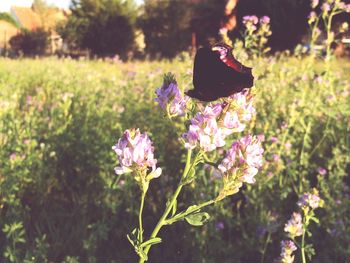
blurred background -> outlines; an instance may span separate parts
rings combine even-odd
[[[33,0],[2,0],[0,4],[0,51],[2,55],[15,56],[55,55],[76,57],[83,56],[96,57],[117,56],[124,60],[135,58],[173,58],[182,52],[195,52],[197,47],[218,40],[218,31],[224,27],[228,32],[229,37],[236,39],[242,37],[242,17],[253,14],[259,16],[265,15],[271,17],[271,29],[273,33],[268,43],[272,51],[292,49],[299,43],[307,44],[309,26],[307,20],[311,9],[309,0],[284,0],[276,2],[276,0],[215,0],[84,0]],[[349,16],[345,14],[336,17],[334,27],[339,26],[340,22],[349,21]]]

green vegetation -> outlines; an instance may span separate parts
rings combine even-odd
[[[185,155],[179,141],[184,128],[177,122],[167,120],[154,101],[156,88],[162,84],[162,74],[171,71],[176,75],[179,86],[183,90],[191,88],[192,60],[153,62],[117,63],[97,61],[81,61],[46,59],[41,60],[18,60],[0,59],[0,230],[0,262],[137,262],[134,252],[125,235],[136,225],[139,200],[139,190],[133,179],[127,176],[117,177],[112,169],[118,164],[111,148],[126,128],[137,128],[148,133],[155,144],[155,154],[164,173],[153,184],[147,197],[147,204],[144,209],[144,229],[153,229],[156,223],[151,219],[158,218],[165,208],[156,205],[164,202],[177,183],[179,177],[178,172],[185,162]],[[233,257],[239,262],[272,262],[280,254],[280,241],[285,238],[284,225],[296,209],[296,202],[301,193],[317,187],[325,206],[315,212],[321,223],[309,225],[312,236],[306,236],[306,244],[312,244],[316,253],[311,262],[346,262],[350,255],[349,219],[350,203],[349,195],[350,117],[349,75],[350,65],[348,61],[333,61],[327,74],[323,62],[307,57],[300,58],[281,55],[277,57],[255,59],[244,63],[254,66],[256,120],[248,130],[264,135],[264,167],[256,177],[256,183],[245,187],[241,192],[208,209],[212,217],[206,225],[193,229],[184,222],[169,227],[168,231],[160,234],[164,242],[149,252],[153,262],[232,262]],[[216,196],[220,188],[213,170],[205,166],[199,166],[197,179],[179,196],[178,209],[184,209],[184,200],[202,201]],[[295,257],[297,263],[300,259],[300,249]]]
[[[19,28],[19,26],[16,22],[10,15],[9,13],[4,12],[0,12],[0,20],[6,21],[10,23],[16,27]]]

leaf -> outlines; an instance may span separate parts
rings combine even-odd
[[[140,248],[142,248],[146,246],[151,245],[157,244],[162,242],[161,238],[157,237],[153,237],[155,238],[152,238],[142,243],[139,247]]]
[[[127,233],[127,238],[132,245],[133,246],[134,246],[134,242]]]
[[[207,222],[210,218],[210,215],[208,213],[204,212],[200,212],[192,214],[191,214],[185,217],[185,220],[190,224],[194,226],[200,226]]]

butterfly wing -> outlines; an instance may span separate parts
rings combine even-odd
[[[193,76],[193,81],[194,89],[187,92],[188,96],[204,101],[213,101],[223,97],[227,97],[235,93],[242,91],[243,89],[252,87],[254,79],[251,72],[251,68],[246,67],[237,61],[232,54],[232,48],[225,45],[218,45],[211,48],[203,48],[199,49],[195,57]],[[219,54],[219,52],[213,51],[214,47],[227,48],[225,56]]]

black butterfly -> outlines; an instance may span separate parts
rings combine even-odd
[[[187,91],[186,94],[191,97],[205,102],[214,101],[223,97],[228,97],[236,93],[240,92],[244,89],[252,87],[254,78],[252,74],[252,69],[243,65],[235,59],[232,53],[232,47],[224,44],[217,44],[210,48],[206,47],[198,50],[195,58],[193,74],[193,81],[194,89]]]

